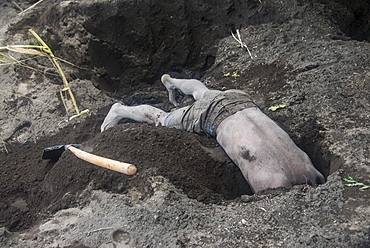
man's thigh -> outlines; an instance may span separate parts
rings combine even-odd
[[[183,120],[185,113],[189,110],[190,106],[186,106],[186,107],[181,108],[173,111],[169,113],[164,122],[164,126],[172,128],[183,129],[184,129],[183,124]]]

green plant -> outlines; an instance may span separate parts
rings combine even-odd
[[[232,82],[235,82],[237,77],[239,77],[240,76],[238,71],[235,71],[231,73],[227,73],[223,75],[226,77],[232,77],[233,78]]]
[[[369,188],[370,188],[370,185],[366,185],[363,183],[361,183],[353,179],[352,177],[348,176],[347,178],[343,178],[344,182],[345,181],[349,183],[344,185],[351,187],[359,186],[360,188],[360,190],[365,190]]]
[[[283,105],[272,106],[268,108],[269,110],[274,111],[278,110],[279,109],[284,108],[287,106],[285,105],[281,104]]]

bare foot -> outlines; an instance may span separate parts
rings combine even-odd
[[[116,104],[113,104],[109,112],[105,118],[103,123],[101,126],[101,132],[102,132],[114,126],[116,126],[121,119],[120,116],[117,115],[117,108],[118,108],[123,105],[119,103],[114,103]]]
[[[161,82],[163,83],[167,90],[169,94],[169,99],[172,104],[177,107],[179,104],[176,99],[176,87],[171,83],[171,79],[172,79],[169,74],[164,74],[161,78]]]

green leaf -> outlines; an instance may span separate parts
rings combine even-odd
[[[347,186],[351,187],[358,186],[358,184],[356,183],[352,183],[350,184],[344,184]]]
[[[344,185],[350,187],[360,186],[360,190],[365,190],[369,188],[370,188],[370,185],[365,185],[364,183],[358,182],[351,177],[349,175],[347,178],[343,178],[344,182],[345,181],[350,183]]]
[[[368,185],[366,185],[362,187],[361,186],[360,190],[365,190],[369,188],[370,188],[370,186]]]
[[[357,181],[353,180],[353,178],[349,176],[348,178],[343,178],[344,181],[353,183]]]
[[[231,76],[234,78],[239,77],[240,76],[238,71],[234,71]]]
[[[279,109],[284,108],[287,106],[285,105],[280,105],[276,106],[272,106],[268,108],[270,109],[268,110],[275,111]]]

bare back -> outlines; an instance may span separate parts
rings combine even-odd
[[[248,181],[255,192],[270,188],[287,187],[291,187],[292,185],[310,183],[308,184],[324,183],[324,177],[315,169],[306,153],[299,149],[291,139],[286,132],[281,129],[276,123],[264,114],[257,108],[247,108],[227,118],[220,123],[216,132],[216,136],[217,140],[229,156],[238,166]]]

